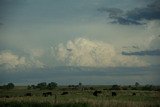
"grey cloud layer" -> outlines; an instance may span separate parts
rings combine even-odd
[[[115,24],[130,25],[131,24],[140,25],[142,24],[134,20],[132,20],[130,19],[125,17],[125,12],[123,10],[116,8],[101,8],[97,10],[101,12],[101,13],[106,12],[108,13],[109,17],[109,18],[114,19],[114,20],[109,23]]]
[[[59,83],[57,84],[76,84],[80,81],[84,84],[116,84],[114,83],[121,84],[121,83],[128,84],[134,84],[135,80],[135,79],[141,83],[142,84],[149,84],[150,81],[150,83],[159,84],[159,67],[153,67],[135,68],[129,67],[125,68],[121,67],[115,68],[99,68],[79,67],[55,67],[57,68],[47,69],[30,69],[30,72],[14,72],[16,73],[0,72],[1,77],[0,80],[0,81],[4,81],[2,82],[6,83],[10,81],[11,81],[15,83],[23,84],[26,83],[26,84],[31,83],[37,83],[41,81],[55,81]]]
[[[4,24],[0,22],[0,26],[2,26]]]

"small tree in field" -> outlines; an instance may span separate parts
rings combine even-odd
[[[13,89],[14,88],[14,84],[12,83],[8,83],[7,85],[7,89]]]
[[[135,84],[135,87],[138,87],[140,85],[137,81]]]
[[[37,88],[42,89],[40,90],[45,89],[47,88],[47,83],[45,82],[41,82],[43,83],[38,83],[37,86]]]
[[[3,86],[4,89],[13,89],[15,87],[13,83],[8,83],[8,84]]]
[[[49,89],[53,89],[57,87],[57,83],[53,82],[52,82],[48,84],[47,88]]]
[[[79,85],[80,88],[82,85],[81,81],[78,85]]]
[[[27,87],[28,90],[31,90],[32,88],[29,84]]]

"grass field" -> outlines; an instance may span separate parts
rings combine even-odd
[[[103,94],[99,94],[97,97],[93,95],[94,90],[84,90],[78,89],[74,90],[63,86],[64,87],[59,87],[53,90],[41,90],[37,89],[27,90],[27,87],[18,86],[11,90],[0,90],[0,107],[160,107],[160,92],[156,91],[150,91],[130,90],[116,90],[117,96],[112,96],[111,94],[113,90],[102,90],[106,87],[97,87],[99,86],[94,87],[96,91],[97,90],[101,90]],[[43,91],[44,92],[52,92],[53,94],[54,95],[46,97],[42,96]],[[32,93],[32,96],[25,96],[26,93]],[[61,95],[62,91],[63,93],[65,91],[69,92],[65,95]],[[135,96],[131,96],[134,91],[136,94]],[[55,100],[55,93],[57,97]],[[6,98],[6,96],[8,97],[10,98]]]

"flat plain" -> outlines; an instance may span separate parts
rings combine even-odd
[[[85,86],[82,88],[73,89],[66,86],[60,86],[52,90],[48,90],[32,89],[28,90],[26,86],[16,86],[15,88],[11,90],[7,90],[1,89],[0,92],[0,107],[160,107],[160,92],[158,91],[135,90],[111,90],[110,91],[109,86]],[[51,92],[53,94],[46,97],[42,94],[47,92]],[[101,91],[101,93],[97,94],[97,97],[92,94],[97,90]],[[116,92],[116,96],[112,96],[112,92]],[[27,95],[27,93],[31,93],[31,95]],[[66,94],[62,95],[65,91]],[[135,93],[135,95],[132,94]]]

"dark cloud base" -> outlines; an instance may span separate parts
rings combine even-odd
[[[160,20],[160,0],[152,0],[154,1],[146,6],[147,7],[141,8],[136,8],[132,10],[125,12],[123,10],[116,8],[101,8],[97,9],[99,12],[104,13],[108,13],[109,18],[115,20],[110,22],[110,23],[114,24],[129,25],[141,25],[146,23],[142,22],[144,20]]]
[[[128,25],[142,25],[142,23],[132,20],[125,18],[120,17],[118,18],[114,21],[110,22],[113,24],[117,24]]]
[[[150,4],[146,6],[148,7],[144,8],[137,8],[131,11],[128,11],[126,15],[127,15],[127,18],[139,21],[140,20],[146,19],[147,20],[155,20],[155,19],[159,20],[160,18],[160,0],[152,0],[154,1]]]
[[[94,85],[101,84],[134,84],[135,81],[139,81],[142,84],[159,84],[157,81],[158,81],[159,75],[160,74],[159,69],[160,69],[158,66],[154,67],[146,67],[140,68],[128,67],[106,68],[83,67],[60,67],[45,69],[34,69],[26,71],[10,72],[0,72],[0,76],[1,76],[0,80],[0,84],[9,83],[7,82],[12,82],[20,84],[32,84],[40,82],[48,82],[53,81],[58,82],[58,84],[66,85],[71,84],[78,84],[76,83],[81,82],[84,84],[90,84]],[[149,80],[150,82],[148,83],[148,80],[150,78],[154,78],[151,80]]]
[[[144,56],[146,55],[151,56],[160,56],[160,49],[155,49],[157,50],[148,50],[144,51],[132,52],[124,52],[123,50],[122,55],[131,55]]]

